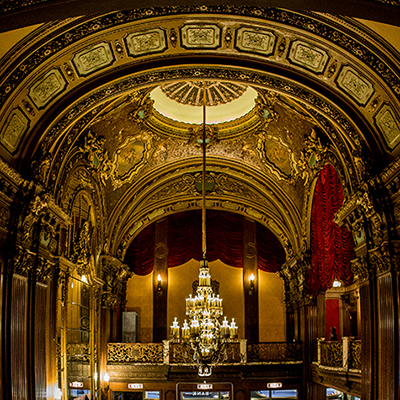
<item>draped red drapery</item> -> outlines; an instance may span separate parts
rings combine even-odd
[[[134,266],[133,271],[138,275],[146,275],[152,272],[153,268],[154,257],[155,241],[155,225],[151,224],[142,231],[134,240],[135,244],[134,246],[131,245],[127,250],[125,257],[126,261],[130,260],[134,260]]]
[[[347,284],[351,283],[353,276],[351,269],[350,260],[354,258],[354,244],[351,234],[347,228],[340,227],[333,222],[334,216],[343,203],[344,198],[343,191],[338,174],[332,165],[327,164],[320,173],[316,185],[313,199],[311,215],[311,268],[307,273],[307,279],[308,289],[311,294],[316,295],[320,292],[332,287],[333,281],[337,278]]]
[[[243,268],[243,216],[226,212],[211,210],[206,211],[207,260],[212,261],[219,259],[226,264],[235,267]],[[201,211],[192,211],[171,215],[168,219],[168,267],[173,267],[181,265],[193,258],[198,261],[202,259],[201,230]],[[141,232],[133,241],[127,251],[125,261],[137,275],[146,275],[152,271],[154,255],[154,223]],[[257,248],[259,267],[262,271],[271,272],[277,272],[285,260],[285,252],[279,241],[274,234],[265,227],[257,223]]]

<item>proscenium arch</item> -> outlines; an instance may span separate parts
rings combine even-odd
[[[225,175],[236,188],[242,188],[253,195],[253,199],[243,194],[225,191],[225,193],[213,193],[207,196],[205,208],[237,213],[252,219],[264,225],[275,234],[282,244],[289,258],[299,251],[301,234],[301,218],[299,210],[275,181],[243,164],[238,166],[237,162],[216,160],[211,156],[207,161],[207,173],[212,172]],[[110,253],[123,260],[125,250],[141,230],[155,221],[175,213],[201,208],[201,195],[190,193],[170,193],[168,198],[155,201],[150,201],[166,188],[174,186],[183,176],[201,172],[201,157],[185,160],[171,164],[157,170],[136,182],[124,195],[114,209],[109,219],[108,234],[110,241]]]

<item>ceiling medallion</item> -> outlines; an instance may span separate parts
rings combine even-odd
[[[161,86],[162,92],[168,97],[182,104],[201,107],[203,103],[203,91],[204,89],[201,82],[189,81],[180,81]],[[216,106],[228,103],[242,96],[247,89],[246,85],[231,82],[213,81],[208,81],[206,89],[206,106]]]

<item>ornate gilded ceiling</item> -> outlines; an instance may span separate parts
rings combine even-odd
[[[171,213],[200,207],[200,197],[195,185],[200,179],[201,151],[197,143],[201,126],[182,116],[175,118],[161,112],[162,104],[156,107],[151,94],[157,90],[187,107],[202,103],[202,84],[207,83],[207,109],[224,107],[225,121],[207,126],[207,135],[210,140],[207,151],[208,206],[240,213],[262,222],[276,234],[290,257],[308,247],[307,219],[314,180],[323,162],[332,162],[341,176],[347,194],[356,189],[371,171],[379,172],[381,161],[390,162],[400,154],[400,75],[397,57],[369,32],[336,17],[271,8],[215,6],[177,7],[112,12],[106,15],[77,18],[43,26],[2,60],[0,80],[1,155],[23,174],[30,174],[54,195],[65,211],[79,191],[91,193],[101,213],[99,223],[109,251],[121,257],[134,236],[148,224]],[[254,94],[248,106],[234,116],[230,114],[250,90]]]

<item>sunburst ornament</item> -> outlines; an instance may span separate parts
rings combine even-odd
[[[211,107],[226,104],[242,96],[247,89],[247,86],[241,84],[230,82],[214,81],[206,82],[206,88],[201,82],[191,81],[180,81],[161,86],[162,92],[168,97],[182,104],[201,107],[203,104],[203,99],[206,98],[206,106]],[[206,94],[204,97],[204,90]]]

